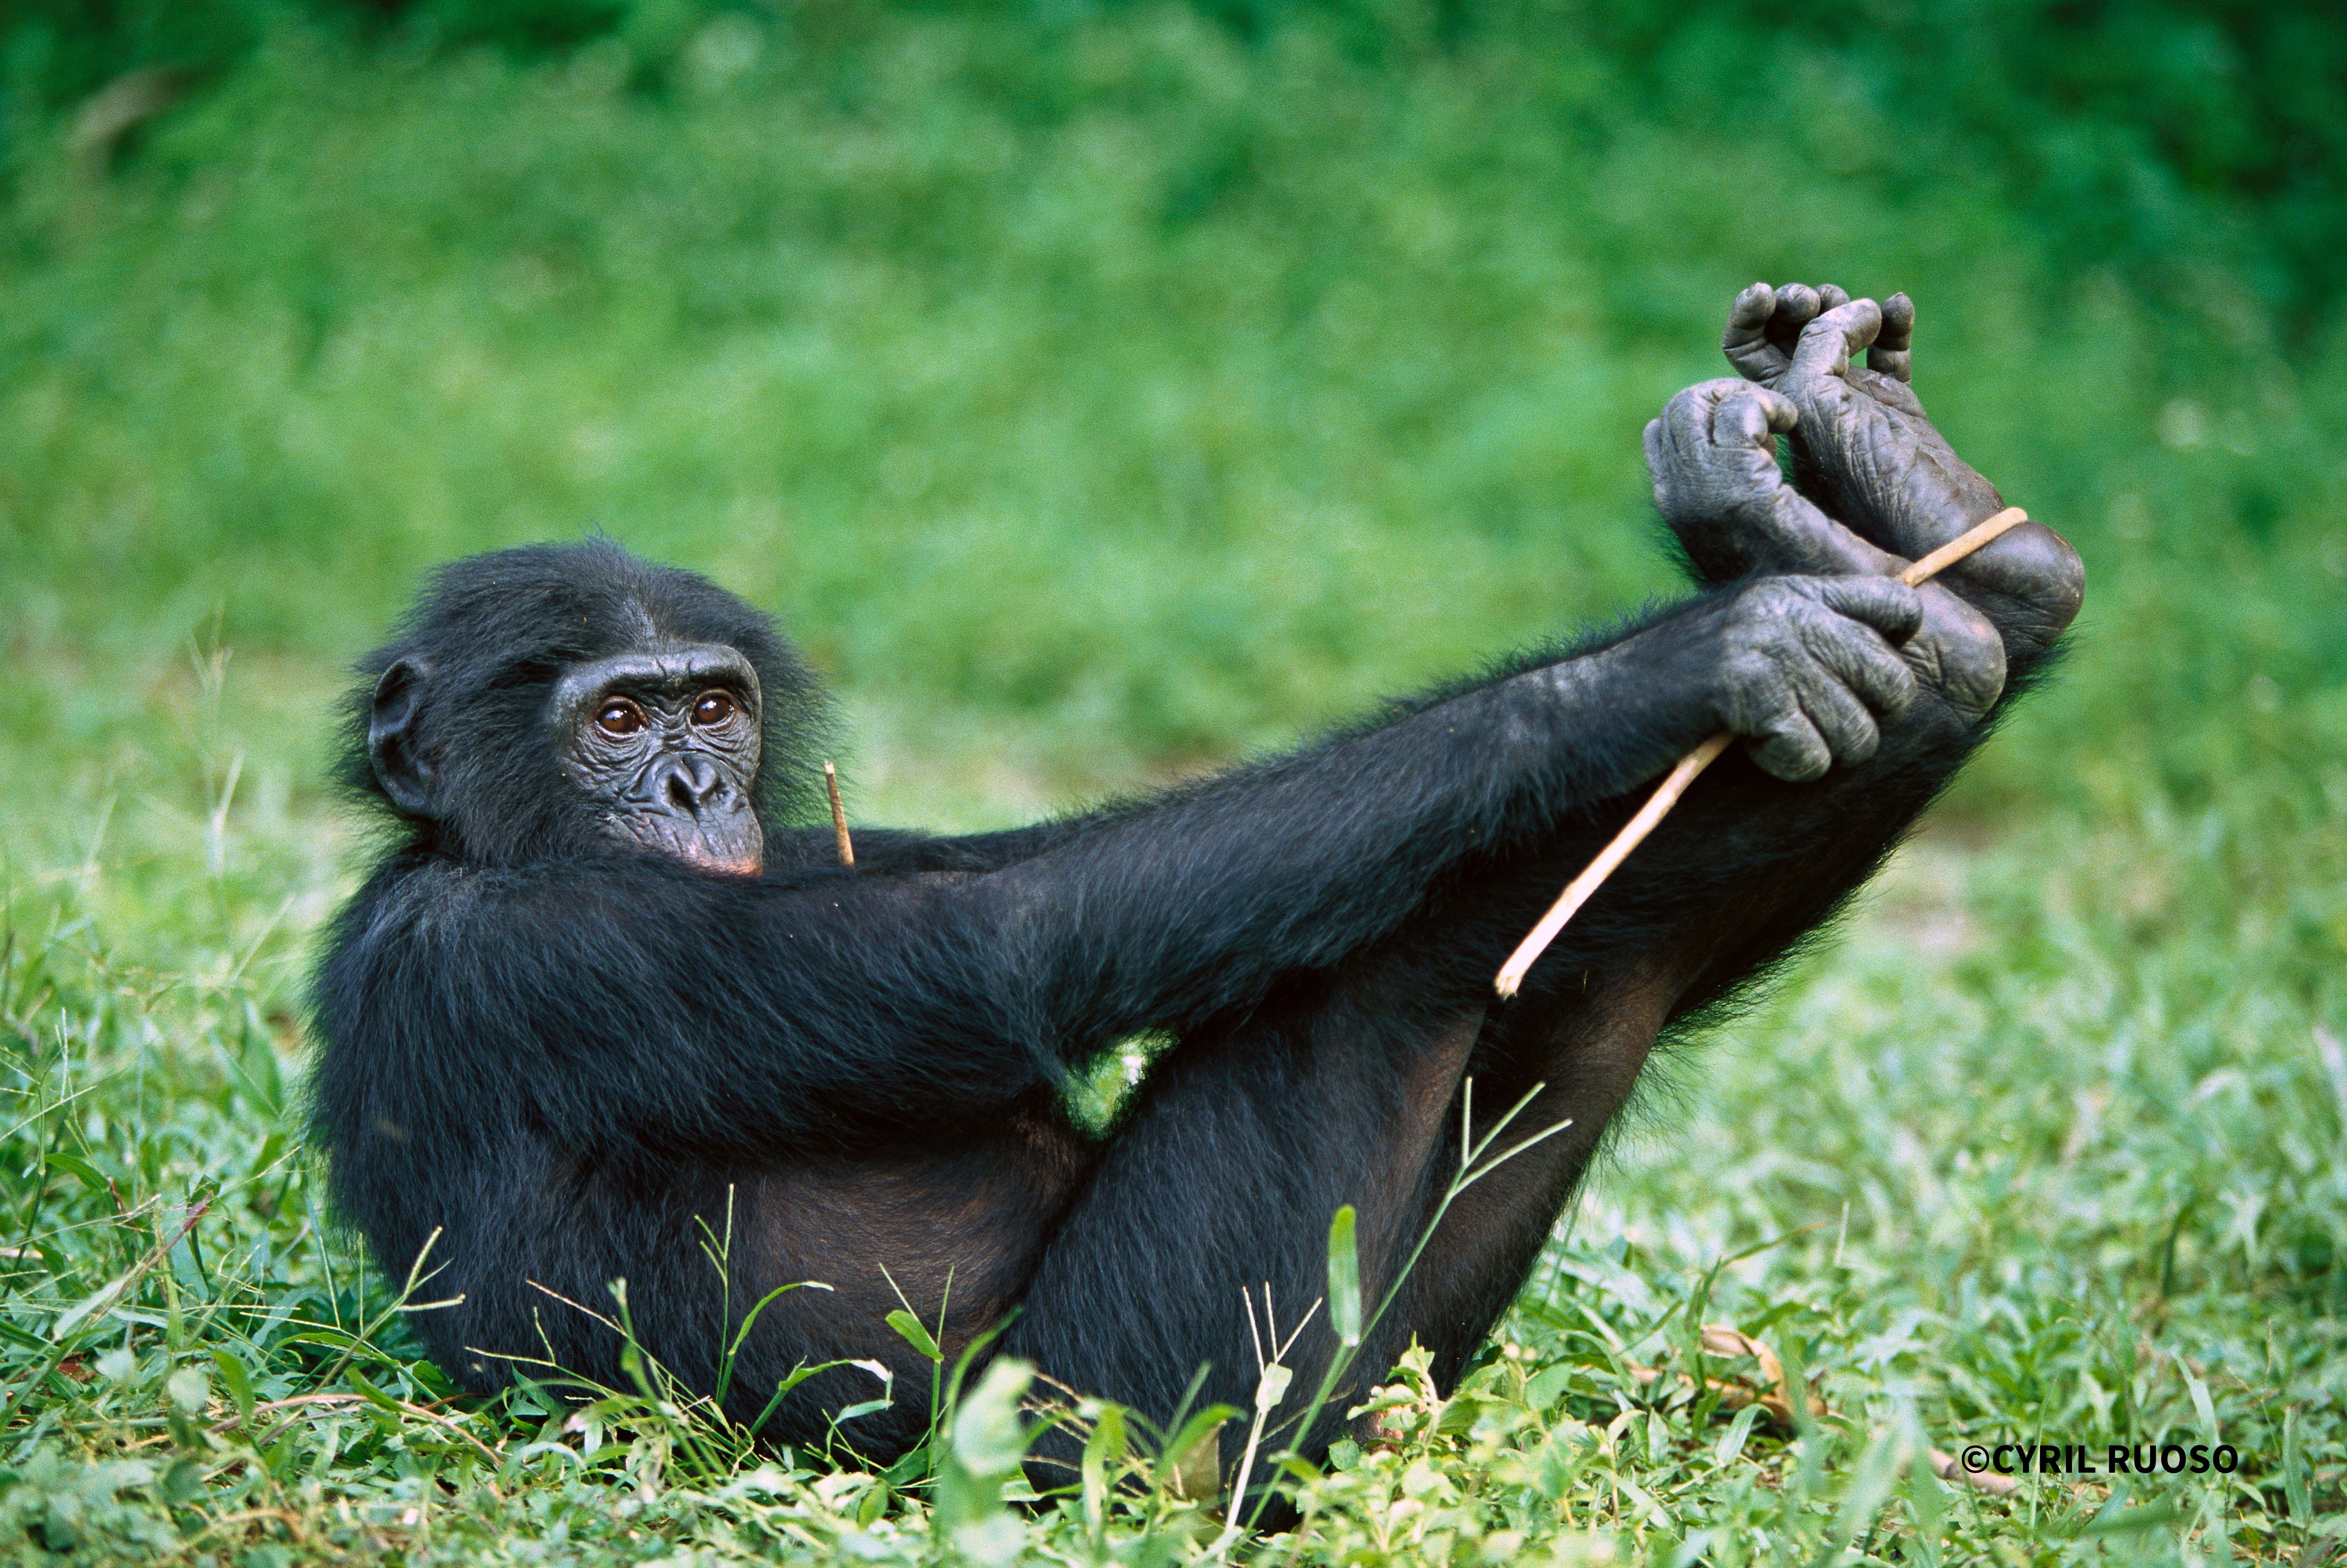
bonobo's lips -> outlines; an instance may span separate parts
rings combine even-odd
[[[732,875],[756,875],[763,866],[763,835],[755,815],[748,809],[723,811],[698,817],[685,812],[653,809],[620,817],[616,824],[621,832],[647,848],[675,856],[695,866]]]

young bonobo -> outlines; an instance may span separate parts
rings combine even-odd
[[[702,579],[597,544],[512,550],[452,565],[366,673],[351,729],[350,777],[400,820],[404,836],[336,920],[315,985],[314,1127],[339,1207],[395,1277],[428,1250],[426,1297],[462,1299],[416,1318],[442,1366],[483,1391],[543,1362],[618,1384],[620,1339],[578,1305],[608,1311],[620,1278],[641,1342],[689,1385],[708,1390],[745,1311],[779,1285],[825,1282],[774,1299],[745,1338],[726,1403],[751,1419],[795,1365],[878,1356],[898,1371],[897,1404],[842,1429],[862,1453],[885,1460],[917,1440],[927,1419],[927,1370],[880,1321],[902,1292],[955,1349],[1016,1312],[998,1348],[1162,1422],[1204,1365],[1204,1399],[1247,1405],[1255,1365],[1241,1291],[1266,1282],[1284,1317],[1321,1295],[1327,1224],[1338,1204],[1358,1205],[1365,1292],[1377,1300],[1457,1164],[1463,1081],[1484,1118],[1543,1083],[1517,1128],[1571,1122],[1454,1204],[1360,1364],[1375,1377],[1414,1336],[1452,1378],[1510,1302],[1657,1039],[1690,1026],[1830,917],[1961,764],[2076,610],[2079,562],[2055,533],[2028,524],[1918,591],[1890,574],[1999,508],[1997,494],[1949,451],[1905,386],[1912,311],[1793,285],[1737,299],[1726,343],[1745,380],[1709,381],[1675,397],[1645,437],[1657,503],[1703,584],[1696,597],[1384,711],[1300,751],[1160,794],[1010,832],[949,837],[863,829],[850,870],[825,828],[789,825],[815,800],[818,695],[766,620]],[[1745,738],[1563,932],[1513,1001],[1493,999],[1492,974],[1517,939],[1677,756],[1722,726]],[[1067,1077],[1142,1030],[1174,1040],[1110,1132],[1088,1135],[1062,1110]],[[765,1428],[777,1442],[818,1437],[830,1412],[878,1393],[867,1372],[842,1368],[803,1383]],[[1292,1415],[1332,1352],[1324,1313],[1293,1352]],[[1797,483],[1779,477],[1773,433],[1790,434]],[[723,1279],[704,1241],[730,1233]]]

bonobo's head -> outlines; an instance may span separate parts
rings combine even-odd
[[[824,705],[813,678],[766,618],[697,575],[645,563],[610,541],[505,550],[443,567],[391,644],[361,661],[365,683],[354,692],[345,778],[413,825],[416,845],[489,866],[616,850],[668,855],[719,872],[751,873],[760,869],[768,823],[810,803],[809,748],[819,743]]]

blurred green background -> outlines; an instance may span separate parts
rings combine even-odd
[[[2090,592],[2066,671],[1990,746],[1851,934],[1660,1096],[1527,1313],[1604,1279],[1625,1338],[1670,1316],[1640,1291],[1773,1235],[1801,1237],[1724,1276],[1714,1308],[1801,1342],[1842,1409],[1911,1397],[1942,1439],[2026,1428],[2096,1441],[2223,1421],[2262,1465],[2177,1527],[2303,1544],[2335,1512],[2347,1444],[2347,21],[2333,0],[1865,0],[1833,7],[1532,0],[777,0],[17,1],[0,7],[0,862],[7,890],[0,1009],[12,1039],[0,1201],[39,1247],[0,1271],[0,1371],[148,1246],[108,1216],[217,1194],[251,1278],[171,1277],[251,1310],[238,1339],[167,1335],[152,1368],[34,1399],[9,1437],[138,1428],[173,1358],[228,1346],[280,1393],[306,1389],[286,1304],[340,1313],[350,1276],[283,1182],[304,954],[362,847],[321,783],[333,695],[436,561],[597,528],[774,610],[845,693],[855,815],[979,826],[1231,759],[1563,626],[1665,591],[1636,436],[1674,389],[1720,373],[1718,320],[1744,282],[1799,278],[1919,301],[1918,390],[1960,451],[2086,554]],[[1753,1508],[1749,1458],[1665,1482],[1660,1456],[1713,1451],[1654,1427],[1640,1475],[1683,1523]],[[364,1496],[378,1452],[327,1434],[318,1473]],[[1602,1423],[1606,1373],[1564,1405]]]
[[[1921,389],[1963,451],[2086,550],[2096,587],[2073,678],[1992,770],[2012,794],[2073,795],[2115,768],[2199,797],[2270,753],[2337,756],[2347,548],[2340,535],[2347,46],[2327,5],[1882,5],[1787,19],[1760,5],[1375,4],[731,5],[692,0],[445,0],[403,7],[210,0],[99,5],[19,5],[6,31],[0,393],[5,633],[28,666],[167,651],[218,610],[225,642],[322,671],[368,645],[433,561],[596,527],[776,610],[879,725],[867,784],[981,747],[1055,790],[1231,753],[1666,584],[1649,538],[1636,430],[1676,385],[1724,370],[1713,345],[1724,300],[1750,278],[1819,277],[1922,302]],[[111,697],[28,698],[10,732],[99,723]]]

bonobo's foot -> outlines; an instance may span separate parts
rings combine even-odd
[[[1868,539],[1902,558],[1916,559],[2004,508],[1996,489],[1956,455],[1930,422],[1910,386],[1914,306],[1902,293],[1879,306],[1870,300],[1851,300],[1839,288],[1754,284],[1737,297],[1722,341],[1728,359],[1742,374],[1788,397],[1800,416],[1791,435],[1796,486]],[[2033,520],[1947,569],[1950,585],[1986,610],[2009,637],[2032,652],[2050,645],[2075,616],[2083,594],[2083,567],[2074,549],[2055,531]],[[1860,349],[1868,354],[1864,368],[1850,364]]]
[[[1685,388],[1644,431],[1644,446],[1656,507],[1699,573],[1711,581],[1752,574],[1844,574],[1872,571],[1882,553],[1866,546],[1786,484],[1777,463],[1775,436],[1794,430],[1798,416],[1791,402],[1775,392],[1728,377]]]
[[[1798,415],[1788,398],[1747,383],[1724,378],[1686,389],[1645,428],[1645,446],[1657,507],[1699,572],[1710,581],[1747,575],[1893,576],[1908,563],[1860,538],[1786,484],[1776,462],[1774,436],[1798,429]],[[1926,584],[1920,593],[1920,627],[1900,650],[1913,671],[1969,719],[1984,714],[2004,690],[2004,644],[1986,617],[1937,584]]]

